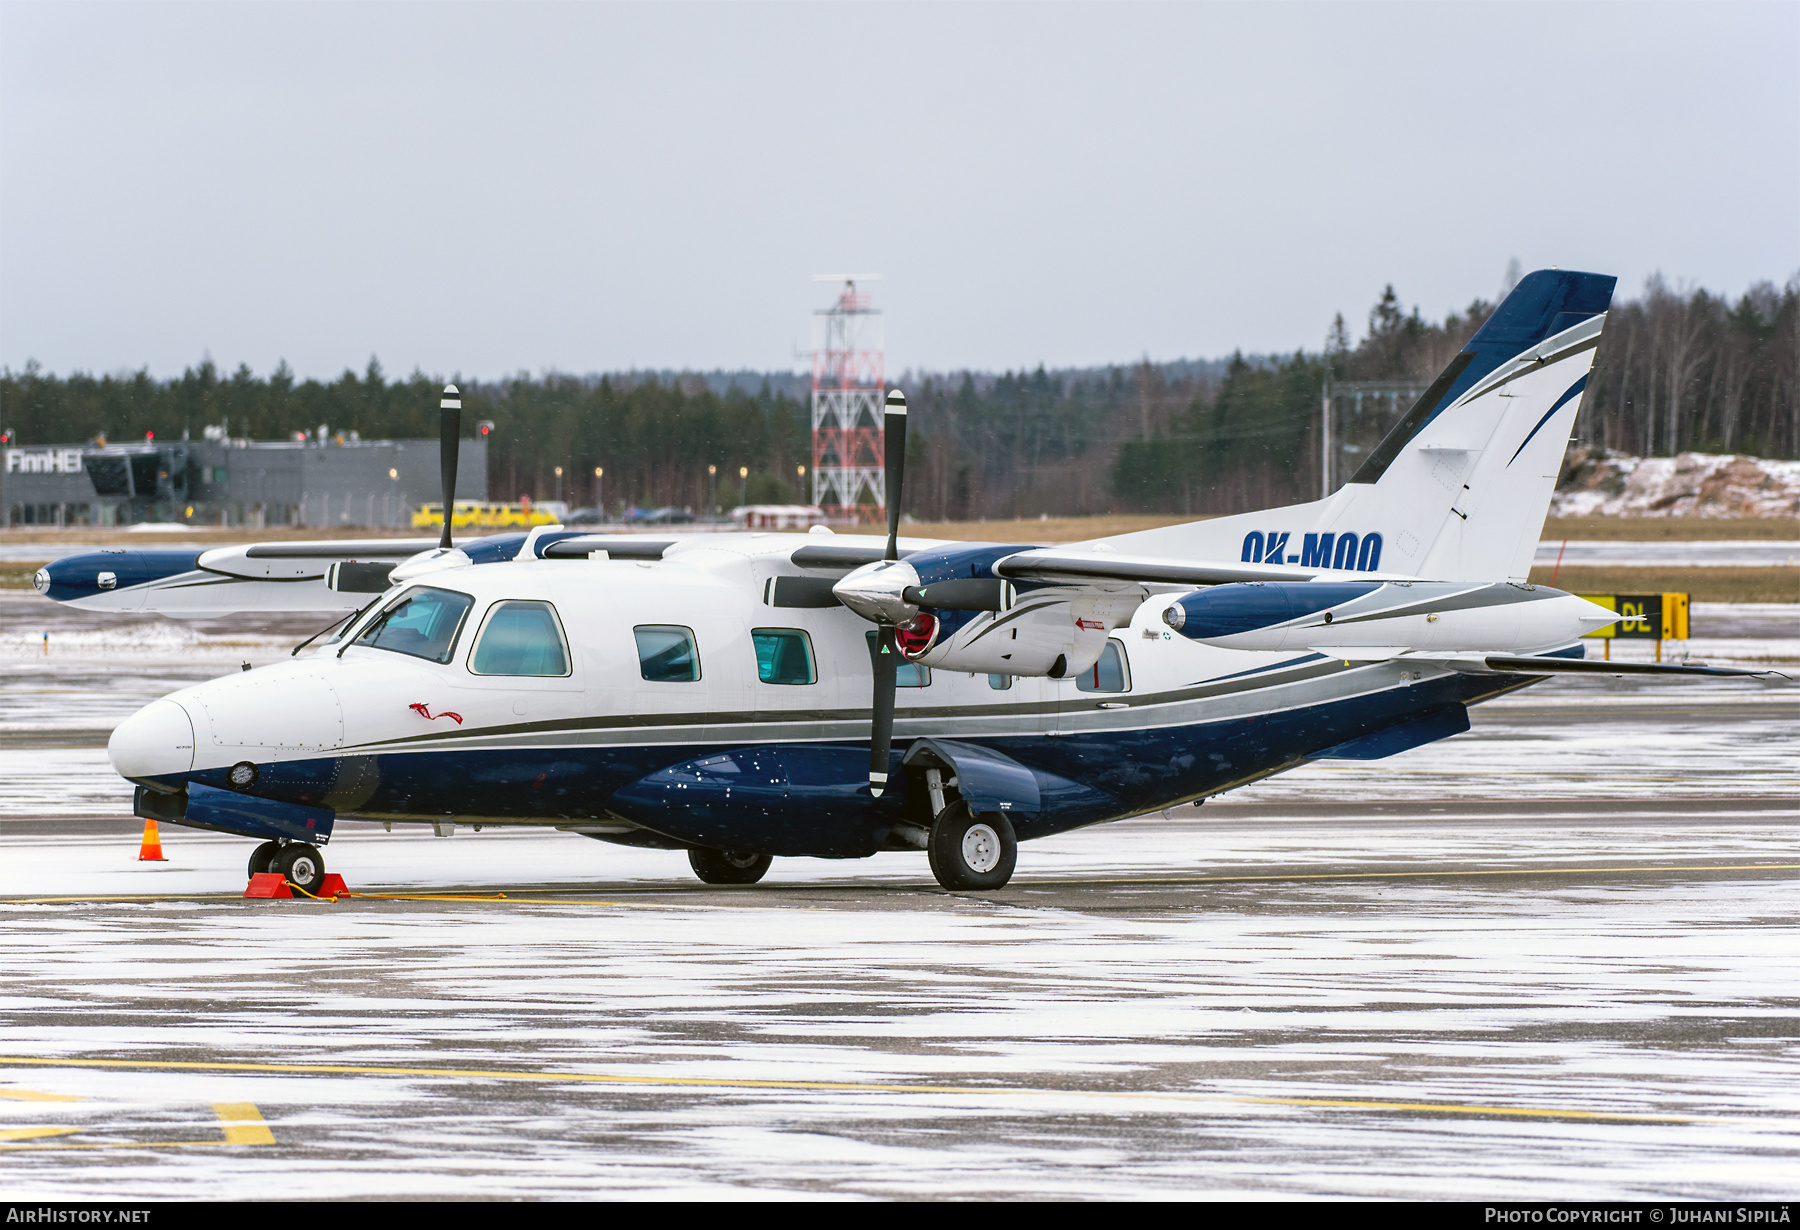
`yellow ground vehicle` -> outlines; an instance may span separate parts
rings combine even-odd
[[[457,500],[453,502],[452,528],[511,529],[527,529],[536,526],[556,523],[560,519],[556,509],[528,502],[493,503],[471,500]],[[413,514],[411,524],[416,529],[437,528],[442,526],[442,503],[434,502],[421,505]]]

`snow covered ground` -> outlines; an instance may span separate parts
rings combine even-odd
[[[448,838],[345,824],[325,857],[362,894],[337,904],[240,900],[247,841],[165,825],[166,863],[139,863],[126,789],[104,763],[105,731],[139,704],[182,683],[284,655],[297,629],[125,621],[106,637],[58,624],[47,658],[25,633],[0,645],[0,1152],[0,1196],[14,1200],[332,1197],[706,1197],[718,1199],[1316,1197],[1571,1199],[1786,1198],[1800,1169],[1799,688],[1742,681],[1557,680],[1475,709],[1472,733],[1379,763],[1318,763],[1203,806],[1028,843],[1012,886],[991,895],[943,894],[916,853],[845,862],[781,859],[761,886],[712,890],[693,880],[680,853],[630,850],[556,832],[468,832]],[[1696,656],[1800,658],[1795,607],[1696,609]]]
[[[1551,504],[1552,517],[1616,516],[1693,516],[1723,518],[1791,516],[1800,511],[1800,460],[1761,459],[1742,455],[1685,453],[1675,457],[1592,456],[1566,472]]]
[[[1259,814],[1170,824],[1145,821],[1036,843],[1016,884],[1002,893],[957,898],[928,889],[920,858],[778,867],[774,884],[749,890],[649,889],[680,857],[539,834],[346,837],[331,853],[370,880],[416,880],[426,867],[467,887],[509,885],[508,901],[353,901],[337,905],[196,899],[0,906],[0,1121],[7,1131],[62,1131],[13,1142],[0,1185],[10,1199],[656,1195],[717,1198],[1339,1196],[1547,1199],[1782,1198],[1800,1161],[1800,1049],[1794,1038],[1794,806],[1683,817],[1666,808],[1607,818],[1565,809],[1511,816]],[[172,889],[234,871],[243,843],[177,831],[169,870],[133,866],[118,841],[3,842],[9,887]],[[251,1104],[268,1125],[270,1144],[223,1145],[218,1108]],[[581,897],[518,884],[585,871],[608,882]],[[238,1070],[206,1064],[299,1065],[321,1070]],[[1641,869],[1568,874],[1569,865]]]

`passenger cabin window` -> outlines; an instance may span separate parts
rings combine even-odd
[[[1084,692],[1124,692],[1129,690],[1129,675],[1122,648],[1116,640],[1109,639],[1094,666],[1076,678],[1077,689]]]
[[[903,657],[896,670],[896,687],[925,687],[930,685],[931,679],[930,668],[920,663],[906,662]],[[873,668],[873,659],[879,648],[878,632],[871,631],[866,633]]]
[[[752,629],[752,637],[756,654],[759,679],[765,683],[787,685],[803,685],[816,683],[817,677],[815,661],[807,632],[797,629]]]
[[[692,682],[701,679],[700,666],[695,639],[691,630],[681,626],[635,626],[634,631],[640,662],[640,673],[645,680],[657,682]]]
[[[471,658],[469,668],[474,674],[516,676],[566,676],[571,673],[566,643],[555,612],[550,603],[535,601],[508,601],[497,604],[490,610]]]
[[[420,588],[408,592],[395,604],[378,616],[358,638],[358,643],[374,648],[393,651],[440,663],[450,662],[458,633],[474,599],[464,594],[432,588]]]
[[[1010,675],[990,673],[986,677],[991,690],[1008,690],[1012,688],[1014,677]]]

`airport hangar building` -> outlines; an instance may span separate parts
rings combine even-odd
[[[200,441],[7,447],[0,463],[0,526],[108,526],[173,521],[199,525],[408,528],[419,505],[440,501],[439,441],[432,439],[370,441],[341,436],[272,442],[227,438],[215,427]],[[461,441],[456,498],[487,499],[487,439],[478,436]]]

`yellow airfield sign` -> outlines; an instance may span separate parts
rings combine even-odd
[[[1689,595],[1685,593],[1663,593],[1659,594],[1579,595],[1585,599],[1626,617],[1618,622],[1588,634],[1589,638],[1614,639],[1685,640],[1689,638]]]

